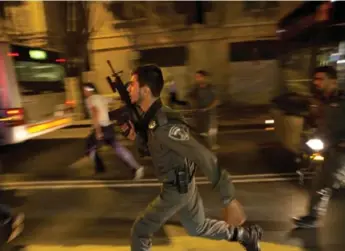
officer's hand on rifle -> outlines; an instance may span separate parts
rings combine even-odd
[[[129,128],[130,126],[130,130],[128,135],[127,136],[128,139],[134,141],[136,137],[136,134],[133,123],[130,120],[129,123],[126,123],[122,125],[121,124],[121,128],[122,132],[126,132]]]

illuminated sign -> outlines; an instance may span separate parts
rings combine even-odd
[[[47,53],[45,51],[39,50],[30,50],[29,53],[31,59],[43,60],[47,59]]]

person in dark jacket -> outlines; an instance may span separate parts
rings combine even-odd
[[[324,157],[325,157],[323,166],[320,172],[315,176],[313,188],[309,202],[307,214],[293,219],[294,223],[299,227],[306,228],[311,228],[316,227],[319,218],[326,213],[329,201],[333,190],[337,188],[338,184],[344,182],[338,178],[343,176],[343,169],[342,164],[345,159],[345,97],[344,91],[340,90],[337,83],[337,72],[332,66],[322,66],[315,69],[313,84],[314,101],[311,102],[312,112],[311,114],[313,123],[316,125],[318,138],[323,140],[325,147]]]

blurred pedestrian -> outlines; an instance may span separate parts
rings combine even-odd
[[[133,170],[135,180],[141,179],[144,175],[144,167],[139,164],[135,159],[133,155],[127,148],[122,145],[116,140],[116,136],[114,126],[111,122],[109,118],[108,104],[108,100],[101,95],[95,93],[95,89],[94,85],[89,83],[89,84],[84,85],[84,93],[85,97],[87,97],[86,101],[87,107],[91,116],[92,120],[92,126],[93,128],[91,133],[87,139],[87,152],[89,157],[94,160],[95,164],[95,169],[96,173],[101,173],[105,171],[105,167],[103,162],[97,152],[97,149],[99,145],[104,143],[111,146],[114,150],[116,155],[127,165]]]
[[[200,135],[206,137],[209,145],[213,151],[219,148],[217,144],[218,123],[217,118],[217,113],[216,108],[220,103],[217,97],[216,92],[214,86],[210,82],[209,77],[209,73],[203,70],[198,70],[195,75],[195,79],[196,85],[191,91],[188,96],[195,101],[197,111],[196,118],[197,121],[196,124],[199,130]]]

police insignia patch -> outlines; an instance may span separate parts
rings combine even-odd
[[[152,130],[153,129],[157,126],[156,122],[153,120],[149,123],[148,127],[150,127],[148,128]]]
[[[179,126],[175,125],[170,128],[169,134],[168,136],[172,139],[178,141],[188,141],[189,139],[189,131],[187,127]]]

